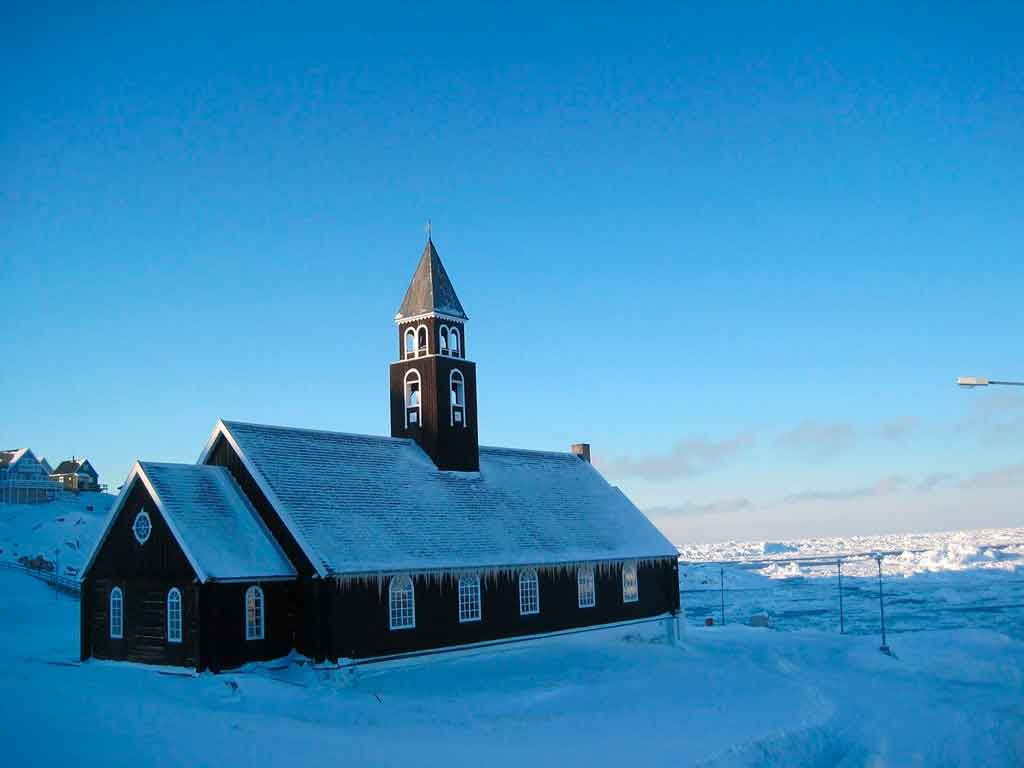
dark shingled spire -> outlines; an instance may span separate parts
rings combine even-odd
[[[429,238],[400,308],[394,319],[398,320],[434,312],[465,320],[468,319],[432,242]]]

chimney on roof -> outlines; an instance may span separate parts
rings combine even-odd
[[[571,452],[584,461],[591,464],[591,448],[589,443],[575,443],[571,445]]]

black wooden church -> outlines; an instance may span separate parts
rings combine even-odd
[[[380,657],[677,613],[679,606],[677,551],[652,523],[589,463],[589,446],[577,443],[570,454],[479,446],[475,366],[467,357],[466,315],[432,242],[428,242],[397,315],[398,359],[390,370],[391,438],[219,420],[196,465],[136,462],[82,574],[81,656],[221,670],[297,652],[317,661]]]

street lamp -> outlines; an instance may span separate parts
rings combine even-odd
[[[962,387],[970,388],[994,385],[1024,386],[1024,382],[1020,381],[1012,381],[992,380],[982,377],[958,377],[956,383]]]

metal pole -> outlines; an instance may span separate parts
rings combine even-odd
[[[878,556],[876,560],[878,568],[879,594],[880,613],[881,625],[882,643],[879,649],[884,653],[891,655],[891,652],[887,644],[886,639],[884,608],[882,581],[882,568],[881,570],[882,557]]]
[[[840,630],[841,634],[844,634],[844,611],[843,604],[842,581],[842,573],[841,569],[842,563],[841,559],[837,560],[838,576],[839,603],[840,611]]]
[[[726,622],[725,619],[724,596],[724,568],[720,568],[721,597],[721,609],[722,625],[724,626]]]
[[[59,601],[59,587],[58,583],[59,575],[59,558],[60,550],[58,547],[55,551],[55,564],[54,579],[55,601]]]

